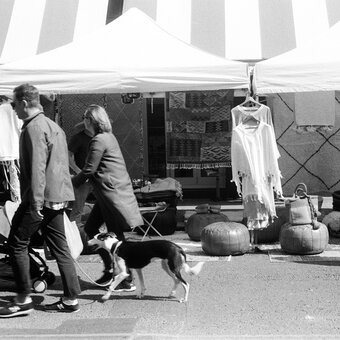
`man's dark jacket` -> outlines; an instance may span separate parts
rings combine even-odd
[[[63,130],[54,122],[41,112],[30,120],[24,123],[20,137],[20,176],[21,196],[23,202],[30,202],[31,210],[41,210],[45,201],[58,203],[61,202],[74,201],[74,195],[73,188],[69,171],[68,152],[65,134]]]

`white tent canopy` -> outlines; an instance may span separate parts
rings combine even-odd
[[[208,53],[198,49],[176,38],[163,30],[151,19],[138,9],[133,8],[109,24],[83,39],[75,41],[69,44],[48,52],[15,62],[0,66],[0,94],[12,93],[14,87],[20,84],[28,82],[37,86],[41,92],[72,93],[110,93],[175,91],[198,90],[237,89],[250,87],[246,63],[228,60]]]
[[[257,63],[254,70],[254,80],[255,90],[256,94],[274,93],[318,91],[329,91],[340,90],[340,21],[329,30],[329,32],[325,35],[320,36],[313,41],[303,46],[273,58]]]

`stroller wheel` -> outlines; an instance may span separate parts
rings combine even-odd
[[[45,280],[40,279],[36,279],[33,283],[32,285],[33,287],[33,291],[36,293],[42,293],[46,290],[47,286],[47,284]]]
[[[44,273],[43,278],[46,282],[48,286],[52,285],[55,281],[56,278],[54,273],[48,271]]]

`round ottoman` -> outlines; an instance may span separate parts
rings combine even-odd
[[[289,223],[284,224],[281,229],[280,236],[280,242],[282,250],[290,254],[308,255],[313,254],[318,254],[324,251],[328,245],[329,237],[328,229],[323,223],[317,222],[317,224],[314,228],[311,224],[299,225],[292,225]]]
[[[222,222],[229,221],[229,219],[226,215],[217,213],[212,213],[206,212],[208,213],[196,213],[192,215],[189,217],[185,227],[187,233],[191,240],[198,241],[202,240],[201,239],[201,233],[203,229],[204,228],[208,225],[215,222]]]
[[[201,242],[203,251],[209,255],[225,256],[232,255],[237,255],[246,253],[249,249],[250,241],[249,232],[245,225],[240,223],[232,222],[217,222],[209,225],[204,228],[201,233]]]
[[[331,212],[323,218],[322,223],[325,224],[328,229],[330,236],[337,237],[335,238],[340,238],[340,211],[333,211]]]

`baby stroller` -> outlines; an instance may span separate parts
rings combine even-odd
[[[45,260],[42,257],[38,251],[34,250],[31,243],[28,249],[28,252],[30,260],[30,273],[32,281],[32,290],[36,293],[42,293],[46,290],[48,286],[52,285],[55,281],[55,277],[54,273],[50,272]],[[9,220],[6,213],[4,208],[0,208],[0,254],[4,254],[0,258],[1,274],[1,278],[7,280],[13,280],[13,274],[11,270],[10,259],[9,259],[7,243],[7,238],[9,234],[10,226]],[[35,238],[39,240],[39,237]]]

